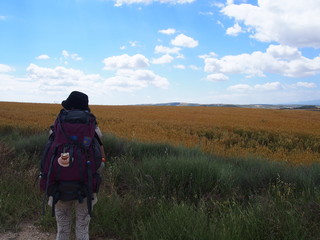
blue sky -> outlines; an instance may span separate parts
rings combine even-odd
[[[264,104],[289,103],[316,100],[320,99],[320,4],[319,0],[183,0],[8,0],[0,2],[0,101],[59,103],[63,100],[74,90],[83,91],[89,95],[90,104],[117,105],[174,102],[252,104]]]

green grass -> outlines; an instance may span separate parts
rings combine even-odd
[[[35,168],[36,159],[34,155],[29,156],[24,153],[18,154],[11,153],[12,149],[9,149],[0,141],[0,162],[1,166],[0,171],[1,178],[0,185],[0,231],[7,230],[5,229],[17,230],[20,223],[27,220],[30,216],[34,216],[36,211],[38,211],[39,199],[38,193],[34,187],[34,183],[37,172]],[[2,154],[3,152],[8,154]]]
[[[121,139],[106,134],[103,139],[108,160],[106,167],[103,172],[103,183],[98,197],[99,201],[94,208],[90,231],[92,237],[140,240],[205,239],[233,240],[242,239],[298,239],[319,239],[320,203],[320,166],[316,164],[309,166],[293,166],[278,162],[274,162],[256,158],[245,159],[235,158],[223,158],[205,154],[196,149],[189,149],[157,143],[144,143]],[[34,181],[38,171],[40,155],[46,142],[47,134],[37,132],[32,129],[0,128],[0,139],[0,231],[18,230],[21,223],[27,221],[34,222],[46,231],[55,231],[55,223],[48,206],[45,217],[41,215],[42,195]]]

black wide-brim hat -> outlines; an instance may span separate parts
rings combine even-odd
[[[87,95],[81,92],[77,91],[72,91],[66,100],[62,101],[61,105],[67,110],[75,109],[80,110],[89,110],[88,103],[89,102],[88,97]]]

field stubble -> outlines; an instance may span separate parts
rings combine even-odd
[[[168,143],[178,146],[196,147],[206,152],[222,156],[257,156],[274,160],[305,164],[319,162],[320,152],[320,112],[303,110],[278,110],[211,107],[182,107],[160,106],[109,106],[94,105],[90,108],[97,117],[101,130],[129,140],[138,140],[148,142],[161,142]],[[52,124],[61,108],[59,104],[12,103],[8,102],[0,102],[0,121],[2,127],[15,126],[42,131],[47,130],[50,124]]]

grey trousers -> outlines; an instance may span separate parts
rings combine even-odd
[[[88,211],[86,199],[84,199],[84,202],[80,204],[78,201],[58,201],[55,207],[55,213],[57,224],[57,233],[56,240],[70,240],[71,229],[72,215],[72,211],[75,207],[76,224],[75,226],[76,240],[89,240],[89,232],[90,216],[88,213]],[[97,201],[96,195],[93,201],[93,206]]]

